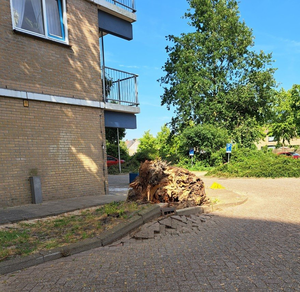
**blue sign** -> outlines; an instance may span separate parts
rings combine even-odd
[[[192,156],[194,156],[194,149],[191,148],[189,151],[189,155]]]
[[[231,153],[232,149],[232,144],[231,143],[227,143],[226,146],[226,153]]]

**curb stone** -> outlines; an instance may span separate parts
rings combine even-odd
[[[83,240],[60,248],[56,248],[52,250],[46,251],[42,251],[36,254],[18,258],[2,262],[0,262],[0,275],[6,274],[54,260],[75,254],[95,248],[107,245],[121,238],[138,227],[142,225],[152,219],[157,218],[161,215],[161,209],[157,204],[139,212],[135,216],[131,218],[126,222],[118,225],[111,229],[104,232],[97,237]]]
[[[200,206],[194,206],[196,207],[191,207],[178,210],[176,210],[175,215],[179,215],[181,216],[185,215],[186,216],[194,214],[198,214],[205,213],[205,210],[209,211],[207,209],[207,208]]]
[[[128,222],[119,224],[110,230],[105,231],[104,233],[100,234],[99,239],[102,243],[102,246],[105,246],[121,238],[133,230],[139,227],[144,224],[142,217],[138,215],[132,217]]]
[[[220,209],[225,208],[231,207],[243,204],[244,203],[248,200],[248,197],[244,196],[243,195],[243,199],[236,201],[238,202],[226,203],[219,203],[211,205],[197,206],[183,209],[177,210],[176,210],[175,214],[178,215],[184,215],[186,216],[195,214],[208,213],[213,212]]]
[[[226,208],[240,205],[244,203],[248,200],[248,197],[244,197],[243,200],[239,200],[238,202],[228,203],[222,203],[216,204],[209,206],[208,205],[209,211],[210,212],[211,212],[222,209],[222,208]]]

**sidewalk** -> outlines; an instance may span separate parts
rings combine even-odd
[[[129,182],[129,175],[108,175],[109,189],[109,195],[102,195],[73,198],[51,201],[44,202],[40,204],[31,204],[14,207],[0,208],[0,225],[18,222],[23,220],[27,220],[46,217],[50,216],[54,216],[68,212],[70,212],[81,209],[102,205],[116,201],[125,201],[127,197],[128,186]]]

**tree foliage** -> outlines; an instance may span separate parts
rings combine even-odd
[[[136,155],[136,158],[140,161],[147,160],[145,159],[152,160],[158,158],[164,159],[165,160],[174,162],[178,161],[179,156],[178,158],[179,137],[170,135],[171,131],[165,124],[157,134],[155,138],[150,132],[151,131],[146,131],[140,141]]]
[[[211,166],[223,161],[222,157],[225,153],[225,149],[226,143],[230,142],[230,138],[227,130],[223,128],[219,128],[213,125],[207,124],[203,124],[192,127],[188,127],[184,130],[180,136],[180,148],[183,155],[187,157],[188,150],[192,148],[196,149],[195,157],[196,161],[202,161],[203,164],[207,166],[209,165]],[[224,149],[224,153],[219,152],[220,149]]]
[[[273,107],[274,114],[270,128],[269,135],[275,136],[273,137],[277,140],[279,144],[285,145],[286,142],[290,143],[291,139],[297,137],[300,133],[298,129],[300,125],[300,118],[298,121],[298,117],[300,108],[300,96],[299,92],[300,86],[298,85],[293,85],[292,89],[286,91],[282,89],[277,93],[276,98],[276,103],[274,103],[274,109]]]
[[[186,150],[186,152],[191,148],[197,148],[200,152],[211,153],[220,150],[221,148],[225,148],[226,145],[230,140],[227,130],[213,126],[214,125],[205,124],[203,125],[198,125],[194,127],[189,127],[185,129],[182,133],[181,138],[181,146],[182,150]]]
[[[290,91],[290,106],[292,111],[293,119],[294,117],[294,122],[297,128],[297,135],[299,135],[300,137],[300,85],[296,85],[295,83]]]
[[[118,141],[117,136],[117,128],[112,128],[106,127],[105,130],[106,135],[106,139],[109,143],[113,144],[117,144]],[[125,137],[126,133],[126,130],[123,128],[119,128],[119,140],[121,140]]]
[[[118,145],[114,143],[107,142],[106,145],[106,150],[108,155],[111,155],[117,158],[118,158]],[[120,141],[120,153],[121,159],[125,160],[126,161],[128,160],[129,156],[128,150],[126,146],[124,141]]]
[[[117,128],[110,128],[106,127],[105,129],[106,139],[106,150],[108,155],[111,155],[115,157],[118,157],[118,143],[117,132]],[[119,128],[119,133],[120,151],[121,159],[123,159],[127,160],[129,156],[127,147],[123,141],[121,141],[125,136],[126,133],[124,128]]]
[[[179,152],[179,144],[180,137],[172,135],[171,134],[170,128],[168,128],[165,124],[162,128],[161,126],[161,131],[157,133],[156,140],[157,140],[157,144],[159,155],[164,160],[176,162],[179,158],[178,156]]]
[[[272,60],[271,54],[253,52],[253,39],[252,32],[240,18],[237,1],[233,0],[188,0],[190,7],[185,16],[195,31],[188,33],[183,33],[179,36],[170,35],[166,38],[173,44],[166,47],[168,58],[163,68],[166,75],[159,80],[164,89],[162,97],[162,105],[166,105],[168,109],[175,107],[175,116],[172,120],[172,127],[175,132],[185,128],[192,121],[195,125],[204,124],[210,124],[225,128],[230,131],[232,135],[240,136],[239,129],[244,132],[246,128],[257,129],[256,125],[263,124],[270,116],[270,105],[273,99],[273,88],[276,84],[273,76],[275,69],[271,68]]]
[[[149,160],[153,160],[159,157],[158,149],[157,144],[156,138],[150,133],[150,130],[149,130],[144,133],[143,137],[138,140],[140,140],[140,144],[138,146],[137,153],[135,154],[136,158],[140,161]]]

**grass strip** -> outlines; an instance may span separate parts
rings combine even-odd
[[[94,237],[98,235],[102,232],[110,229],[120,223],[125,221],[130,218],[138,212],[148,207],[146,204],[138,204],[135,202],[114,202],[101,206],[68,213],[50,218],[38,219],[0,226],[0,261],[2,261],[13,258],[17,256],[23,256],[35,253],[43,250],[47,250],[77,242],[84,239]]]

